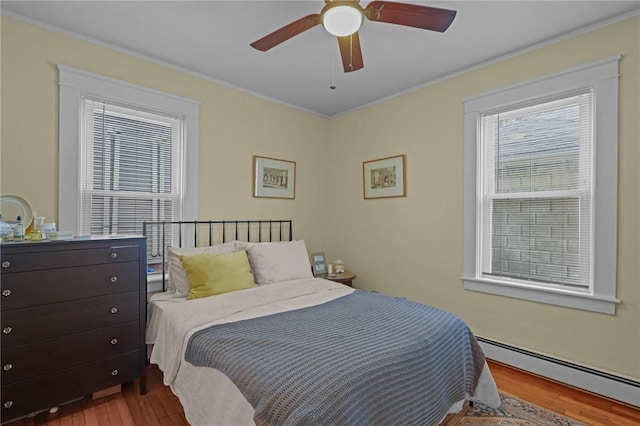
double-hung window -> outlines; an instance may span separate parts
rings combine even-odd
[[[59,165],[59,229],[72,231],[77,235],[141,234],[144,221],[192,220],[197,217],[198,184],[197,180],[198,148],[199,104],[190,100],[79,70],[59,65],[60,104]],[[146,242],[150,264],[156,261],[154,251],[160,252],[159,243],[151,234]]]
[[[80,154],[81,169],[79,193],[79,225],[80,233],[86,235],[125,234],[141,234],[143,221],[173,220],[180,217],[181,207],[181,186],[182,120],[177,117],[137,110],[85,97],[82,101],[82,112]]]
[[[465,288],[474,290],[607,313],[615,313],[615,270],[617,126],[617,57],[475,97],[465,101]]]

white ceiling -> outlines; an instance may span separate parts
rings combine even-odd
[[[364,68],[348,74],[343,73],[337,41],[319,25],[266,52],[257,51],[249,46],[251,42],[305,15],[319,12],[325,3],[321,0],[293,1],[2,1],[0,5],[3,14],[20,18],[115,48],[327,117],[333,117],[477,65],[576,31],[640,11],[640,1],[403,1],[413,3],[457,10],[457,15],[450,28],[444,34],[384,23],[365,21],[360,31]]]

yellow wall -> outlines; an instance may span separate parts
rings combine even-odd
[[[330,121],[329,154],[332,158],[329,175],[330,198],[341,208],[328,210],[330,229],[328,251],[333,259],[339,257],[358,274],[357,286],[412,299],[447,309],[462,316],[478,335],[596,368],[640,379],[640,171],[639,130],[640,20],[635,18],[491,65]],[[519,300],[463,290],[461,277],[463,269],[463,100],[473,95],[610,56],[622,53],[620,65],[619,182],[617,295],[621,300],[616,317]],[[407,154],[407,198],[362,200],[362,162],[397,154]]]
[[[16,193],[28,199],[40,215],[57,220],[57,75],[55,65],[59,63],[201,101],[199,218],[293,218],[295,237],[306,239],[309,251],[326,251],[329,261],[339,257],[358,274],[355,286],[403,296],[452,311],[462,316],[479,335],[640,380],[640,174],[639,125],[640,25],[638,17],[489,66],[332,120],[327,120],[239,91],[3,16],[1,31],[1,110],[0,193]],[[620,87],[618,297],[623,301],[615,317],[465,291],[460,278],[463,263],[462,134],[463,98],[612,55],[622,53]],[[251,194],[251,157],[255,154],[297,161],[297,200],[252,199]],[[404,153],[407,155],[407,198],[362,200],[362,161]]]
[[[3,194],[17,194],[28,200],[38,214],[57,222],[58,208],[58,127],[57,64],[66,65],[200,101],[199,219],[294,219],[294,237],[308,239],[309,250],[323,250],[325,243],[323,230],[327,221],[323,212],[327,191],[323,165],[328,131],[326,119],[218,84],[28,24],[3,15],[1,30],[1,158],[0,189]],[[298,170],[295,200],[278,200],[252,197],[252,155],[257,155],[296,161]]]

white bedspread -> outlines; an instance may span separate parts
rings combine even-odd
[[[164,381],[179,398],[184,408],[187,419],[193,425],[252,425],[253,409],[233,383],[222,373],[213,369],[194,366],[184,360],[184,355],[189,339],[193,333],[211,325],[264,316],[279,312],[307,307],[327,302],[351,293],[353,289],[344,285],[317,278],[310,278],[265,285],[206,298],[187,301],[183,298],[170,294],[160,294],[152,297],[149,304],[149,317],[146,342],[153,345],[151,362],[157,364],[164,374]],[[499,406],[500,402],[496,386],[486,364],[473,398],[493,407]],[[451,412],[460,410],[464,401],[460,401],[451,407]]]

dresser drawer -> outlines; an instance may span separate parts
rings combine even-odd
[[[134,261],[114,264],[107,264],[46,270],[40,270],[16,273],[7,273],[2,275],[1,288],[1,301],[2,310],[6,310],[38,305],[130,291],[138,291],[140,278],[139,263]]]
[[[135,379],[141,371],[139,350],[129,353],[72,368],[18,383],[2,386],[1,390],[2,422],[23,416],[32,412],[56,406],[99,390]]]
[[[136,291],[84,299],[5,311],[1,312],[2,335],[2,348],[28,343],[107,326],[140,319],[140,302],[138,290]]]
[[[1,349],[1,383],[5,385],[42,375],[88,363],[139,349],[140,336],[138,320],[117,325],[41,341],[33,343]]]
[[[134,261],[138,260],[138,255],[139,247],[130,245],[117,245],[113,245],[97,248],[90,248],[69,250],[47,251],[47,250],[16,253],[7,252],[3,253],[0,264],[3,275],[9,273],[69,267],[92,265],[105,263],[110,264],[119,262]],[[41,248],[46,248],[46,245]]]

